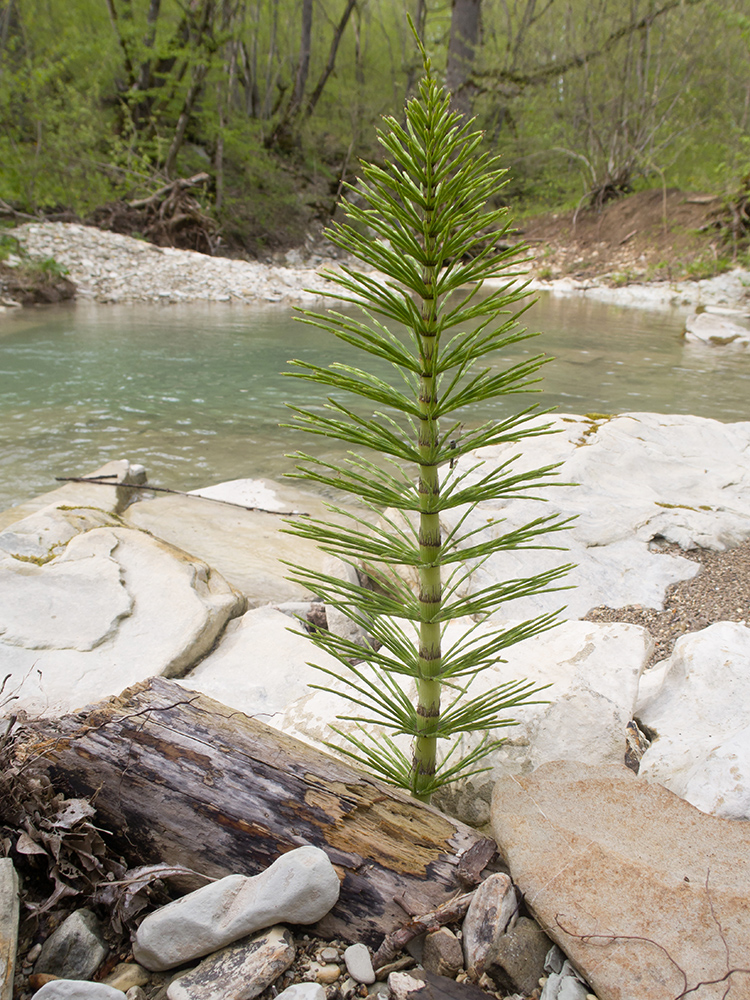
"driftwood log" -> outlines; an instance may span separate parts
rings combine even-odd
[[[45,755],[57,780],[75,796],[95,796],[97,823],[113,832],[115,844],[132,864],[177,863],[216,878],[234,872],[252,875],[264,869],[283,852],[311,843],[326,850],[343,882],[338,906],[314,929],[320,936],[364,941],[375,948],[411,915],[432,911],[468,888],[462,858],[486,855],[486,842],[477,832],[336,759],[221,704],[162,678],[152,678],[86,712],[61,718],[28,750]]]

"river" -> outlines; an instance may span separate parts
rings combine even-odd
[[[188,490],[232,478],[279,477],[294,464],[284,455],[299,448],[334,457],[342,450],[337,444],[279,427],[288,418],[285,402],[320,404],[321,396],[309,384],[283,376],[290,358],[323,363],[332,358],[357,360],[325,333],[294,321],[291,309],[281,305],[251,307],[200,303],[181,306],[99,306],[84,304],[20,311],[0,317],[0,509],[55,487],[55,477],[85,473],[116,457],[145,464],[153,484]],[[750,420],[750,352],[693,345],[682,340],[683,316],[678,310],[654,312],[544,294],[523,319],[525,324],[543,334],[514,348],[514,358],[543,352],[557,359],[546,366],[542,395],[514,397],[485,406],[475,417],[498,415],[534,401],[567,413],[646,411],[692,414],[728,421]]]

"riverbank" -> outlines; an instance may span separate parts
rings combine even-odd
[[[14,230],[14,235],[32,259],[54,259],[77,286],[77,299],[102,303],[180,303],[196,301],[248,303],[275,303],[308,304],[325,293],[328,283],[319,270],[337,266],[336,249],[324,243],[287,252],[273,264],[209,256],[192,251],[160,247],[138,239],[74,223],[29,223]],[[554,295],[578,296],[645,309],[686,308],[716,308],[750,314],[750,271],[739,268],[708,278],[676,281],[664,280],[662,271],[659,280],[625,283],[614,279],[605,253],[592,250],[591,265],[585,276],[567,273],[558,277],[550,275],[544,251],[540,250],[531,275],[530,290],[547,291]],[[13,302],[6,294],[4,309],[13,309]]]
[[[26,224],[15,229],[13,234],[31,258],[53,258],[76,285],[78,300],[102,303],[181,303],[197,301],[250,303],[277,302],[303,304],[315,301],[329,284],[317,271],[322,267],[336,262],[317,253],[306,255],[299,251],[291,251],[276,265],[206,255],[192,251],[156,246],[146,241],[80,224],[43,222]]]

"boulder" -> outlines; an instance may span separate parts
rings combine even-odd
[[[286,579],[291,570],[284,562],[298,562],[311,567],[321,567],[324,557],[313,543],[284,533],[285,519],[281,514],[295,511],[320,516],[326,514],[320,498],[264,480],[242,480],[207,488],[189,496],[169,495],[134,505],[125,513],[126,522],[192,554],[207,563],[247,598],[249,607],[281,602],[306,600],[311,596],[305,588]],[[234,503],[264,509],[244,509]]]
[[[641,684],[636,714],[656,737],[642,759],[639,773],[648,780],[662,784],[703,811],[729,819],[750,819],[750,675],[750,628],[735,622],[721,622],[695,633],[684,635],[676,642],[671,656],[644,675]]]
[[[691,313],[687,318],[685,324],[685,340],[716,346],[750,347],[750,328],[741,325],[722,315],[718,315],[708,311]]]
[[[671,1000],[705,983],[695,994],[705,1000],[746,995],[750,987],[750,972],[747,959],[750,948],[750,825],[707,816],[660,785],[647,783],[624,767],[604,769],[576,761],[548,762],[530,775],[511,776],[498,782],[493,798],[492,825],[494,836],[527,905],[545,932],[560,946],[600,1000]]]
[[[244,599],[207,565],[145,533],[122,527],[119,519],[107,512],[62,506],[47,507],[0,532],[0,658],[9,677],[4,694],[14,695],[13,709],[39,714],[76,710],[90,702],[118,693],[125,687],[155,674],[180,675],[210,649],[228,620],[244,610]]]
[[[622,762],[625,753],[626,727],[634,713],[640,677],[653,645],[647,630],[633,624],[566,621],[554,629],[504,649],[504,660],[479,673],[469,693],[476,696],[509,681],[527,679],[539,685],[553,685],[538,696],[539,703],[517,707],[507,713],[517,724],[490,733],[507,741],[486,760],[492,770],[441,790],[432,800],[442,809],[475,826],[489,820],[489,802],[494,782],[503,774],[525,772],[546,761],[558,759],[583,759],[602,764]],[[338,716],[351,714],[349,704],[333,692],[308,689],[269,723],[299,739],[319,744],[339,738],[330,731],[330,722]],[[444,640],[449,646],[470,628],[478,638],[490,627],[463,618],[448,625]],[[461,741],[461,753],[470,751],[479,741],[477,734],[468,734]],[[340,719],[336,725],[344,732],[355,732],[355,723]],[[330,677],[324,680],[332,689],[344,692],[344,684]],[[322,653],[314,649],[307,658],[323,664]],[[400,737],[401,748],[408,752],[410,740]],[[360,664],[359,669],[369,676],[367,668]]]
[[[497,582],[536,574],[571,561],[577,565],[562,582],[576,589],[521,598],[502,605],[493,616],[497,620],[530,618],[565,606],[564,617],[577,619],[599,604],[618,608],[632,603],[662,609],[666,588],[699,572],[697,563],[659,551],[664,542],[674,542],[686,550],[698,546],[722,550],[750,537],[750,422],[727,424],[705,418],[629,412],[615,417],[548,416],[535,422],[549,424],[558,432],[478,450],[460,458],[457,471],[466,474],[465,487],[477,481],[493,468],[521,453],[513,468],[515,473],[561,463],[553,480],[560,484],[540,491],[547,503],[516,499],[482,502],[465,520],[463,530],[478,530],[470,545],[506,533],[544,515],[576,517],[569,528],[540,541],[564,547],[569,551],[521,550],[497,552],[474,571],[466,587],[471,593]],[[466,512],[463,508],[440,515],[444,530],[449,532]]]
[[[187,675],[180,682],[187,688],[198,691],[276,727],[290,704],[306,698],[310,691],[308,683],[326,683],[326,676],[309,664],[311,660],[338,672],[341,668],[336,660],[313,645],[301,624],[279,610],[267,606],[250,610],[227,625],[220,644]]]
[[[282,855],[266,870],[255,876],[231,875],[205,886],[162,907],[148,915],[139,926],[133,949],[134,959],[148,969],[159,971],[175,967],[211,953],[253,932],[279,923],[312,924],[323,918],[337,901],[340,887],[339,879],[325,851],[312,846],[304,846]]]

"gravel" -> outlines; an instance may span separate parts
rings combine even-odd
[[[105,303],[153,302],[166,304],[201,300],[250,304],[272,302],[313,303],[329,285],[315,268],[335,266],[335,261],[313,254],[304,258],[298,251],[287,253],[282,266],[205,255],[193,251],[157,246],[142,240],[74,223],[28,223],[16,228],[13,234],[33,259],[52,258],[65,269],[77,287],[77,298]]]
[[[732,549],[721,552],[704,549],[684,551],[675,545],[665,548],[663,552],[677,554],[701,564],[700,572],[691,580],[680,582],[668,588],[663,610],[633,606],[616,609],[602,606],[593,609],[585,616],[585,620],[601,622],[628,622],[646,627],[655,639],[655,648],[647,668],[669,656],[677,639],[684,633],[698,631],[720,621],[732,621],[750,625],[750,540]]]

